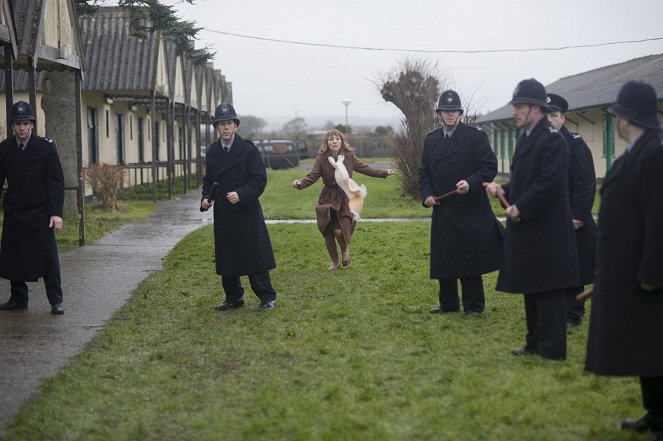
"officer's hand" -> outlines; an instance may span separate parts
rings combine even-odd
[[[576,219],[572,219],[572,223],[574,230],[576,230],[581,228],[584,226],[584,222],[581,221]]]
[[[504,196],[504,191],[500,185],[494,182],[487,183],[485,182],[484,181],[483,185],[486,190],[491,197],[497,197],[498,193],[500,193]]]
[[[237,192],[230,192],[226,194],[226,199],[232,204],[237,204],[240,200],[238,195]]]
[[[516,205],[511,205],[506,208],[506,214],[509,219],[513,222],[520,222],[521,220],[519,211]]]
[[[53,231],[58,231],[62,229],[63,227],[63,221],[61,217],[57,216],[51,216],[50,219],[49,224],[49,228],[53,228],[55,230]]]
[[[209,201],[209,199],[202,199],[201,202],[201,207],[206,210],[210,208],[213,205],[212,202]]]
[[[654,291],[656,288],[656,286],[643,282],[641,282],[640,285],[641,289],[645,290],[646,291]]]
[[[456,187],[457,191],[461,194],[465,194],[469,192],[469,183],[463,179],[456,184]]]
[[[424,206],[429,207],[440,204],[434,200],[436,199],[432,196],[428,196],[424,201]]]

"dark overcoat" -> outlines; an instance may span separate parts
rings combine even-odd
[[[317,225],[320,232],[324,235],[331,219],[331,209],[336,211],[346,245],[352,242],[352,236],[356,223],[353,219],[353,214],[350,210],[348,197],[338,185],[335,178],[335,169],[327,159],[335,153],[329,149],[318,154],[311,170],[304,178],[300,179],[302,184],[301,189],[311,186],[322,177],[323,187],[316,206]],[[384,178],[388,177],[388,170],[369,166],[355,156],[354,151],[342,148],[339,153],[345,156],[343,163],[347,170],[349,177],[352,178],[354,171],[368,176]]]
[[[229,153],[223,152],[221,144],[218,140],[208,147],[206,158],[206,173],[203,179],[202,197],[207,198],[213,183],[217,182],[218,186],[213,207],[214,217],[214,230],[216,265],[216,273],[223,276],[236,276],[258,274],[276,267],[272,246],[265,223],[259,197],[264,191],[267,181],[266,170],[259,151],[255,145],[236,134]],[[226,198],[226,194],[235,191],[239,197],[239,203],[231,204]]]
[[[633,146],[630,152],[617,159],[603,181],[598,226],[597,263],[590,321],[586,365],[587,370],[598,374],[655,377],[663,377],[663,193],[660,187],[661,174],[663,170],[663,137],[650,129]],[[640,287],[641,281],[658,287],[654,292],[643,291]]]
[[[56,242],[54,232],[49,226],[51,216],[62,216],[64,200],[64,176],[56,147],[52,140],[32,134],[25,151],[20,150],[14,135],[0,143],[0,188],[7,180],[7,189],[3,197],[3,207],[4,215],[2,237],[0,247],[0,277],[11,280],[24,281],[36,281],[38,277],[60,275],[60,269]]]
[[[592,284],[594,277],[597,227],[592,212],[596,191],[596,179],[592,153],[582,138],[580,134],[570,132],[563,125],[560,130],[568,144],[569,148],[569,193],[572,218],[584,222],[583,227],[575,230],[578,256],[580,285]]]
[[[494,214],[482,184],[493,180],[497,171],[497,160],[490,147],[487,135],[480,129],[460,123],[450,139],[445,139],[443,130],[439,129],[429,134],[424,141],[420,174],[420,194],[423,202],[428,196],[439,196],[455,189],[457,181],[464,180],[468,182],[470,189],[468,193],[442,200],[439,205],[433,206],[430,243],[430,277],[434,279],[455,278],[480,275],[500,269],[502,258],[503,227]]]
[[[534,127],[529,135],[523,132],[517,143],[511,167],[511,181],[503,187],[508,200],[518,208],[521,218],[520,222],[507,221],[504,244],[505,260],[498,277],[497,290],[516,293],[536,293],[579,286],[577,253],[568,194],[568,148],[561,134],[549,124],[544,116]]]

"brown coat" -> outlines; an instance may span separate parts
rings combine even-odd
[[[346,244],[350,244],[355,225],[352,214],[349,208],[349,201],[347,196],[337,184],[335,178],[335,170],[328,159],[332,154],[331,149],[319,154],[311,170],[304,178],[300,179],[302,183],[301,189],[311,186],[322,176],[323,188],[320,194],[316,208],[317,225],[323,236],[331,218],[331,209],[336,210]],[[351,178],[354,171],[368,176],[385,178],[389,175],[387,170],[372,167],[364,163],[355,156],[353,152],[344,149],[340,152],[345,155],[344,164]]]

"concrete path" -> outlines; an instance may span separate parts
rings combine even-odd
[[[141,223],[129,223],[96,243],[61,253],[60,260],[66,313],[62,316],[51,315],[42,280],[36,283],[29,283],[29,309],[21,311],[0,311],[0,438],[26,398],[37,391],[41,381],[55,374],[73,355],[78,354],[116,310],[121,307],[134,289],[153,271],[161,269],[163,259],[184,236],[212,220],[212,212],[199,212],[199,191],[175,200],[160,202],[155,213]],[[0,303],[9,299],[9,282],[0,278]]]

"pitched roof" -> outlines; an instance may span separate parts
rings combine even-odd
[[[608,106],[614,102],[621,87],[628,80],[642,80],[652,85],[659,99],[663,99],[663,54],[656,54],[635,59],[562,78],[546,86],[546,91],[561,95],[569,102],[569,111],[577,111],[592,108]],[[512,119],[511,105],[507,105],[478,118],[477,123],[484,123]]]
[[[87,72],[82,83],[82,90],[95,90],[106,91],[115,93],[146,94],[154,87],[155,74],[158,57],[159,40],[156,33],[149,33],[146,38],[140,39],[130,35],[129,24],[129,12],[119,7],[100,7],[94,15],[80,17],[80,29],[85,48]]]

